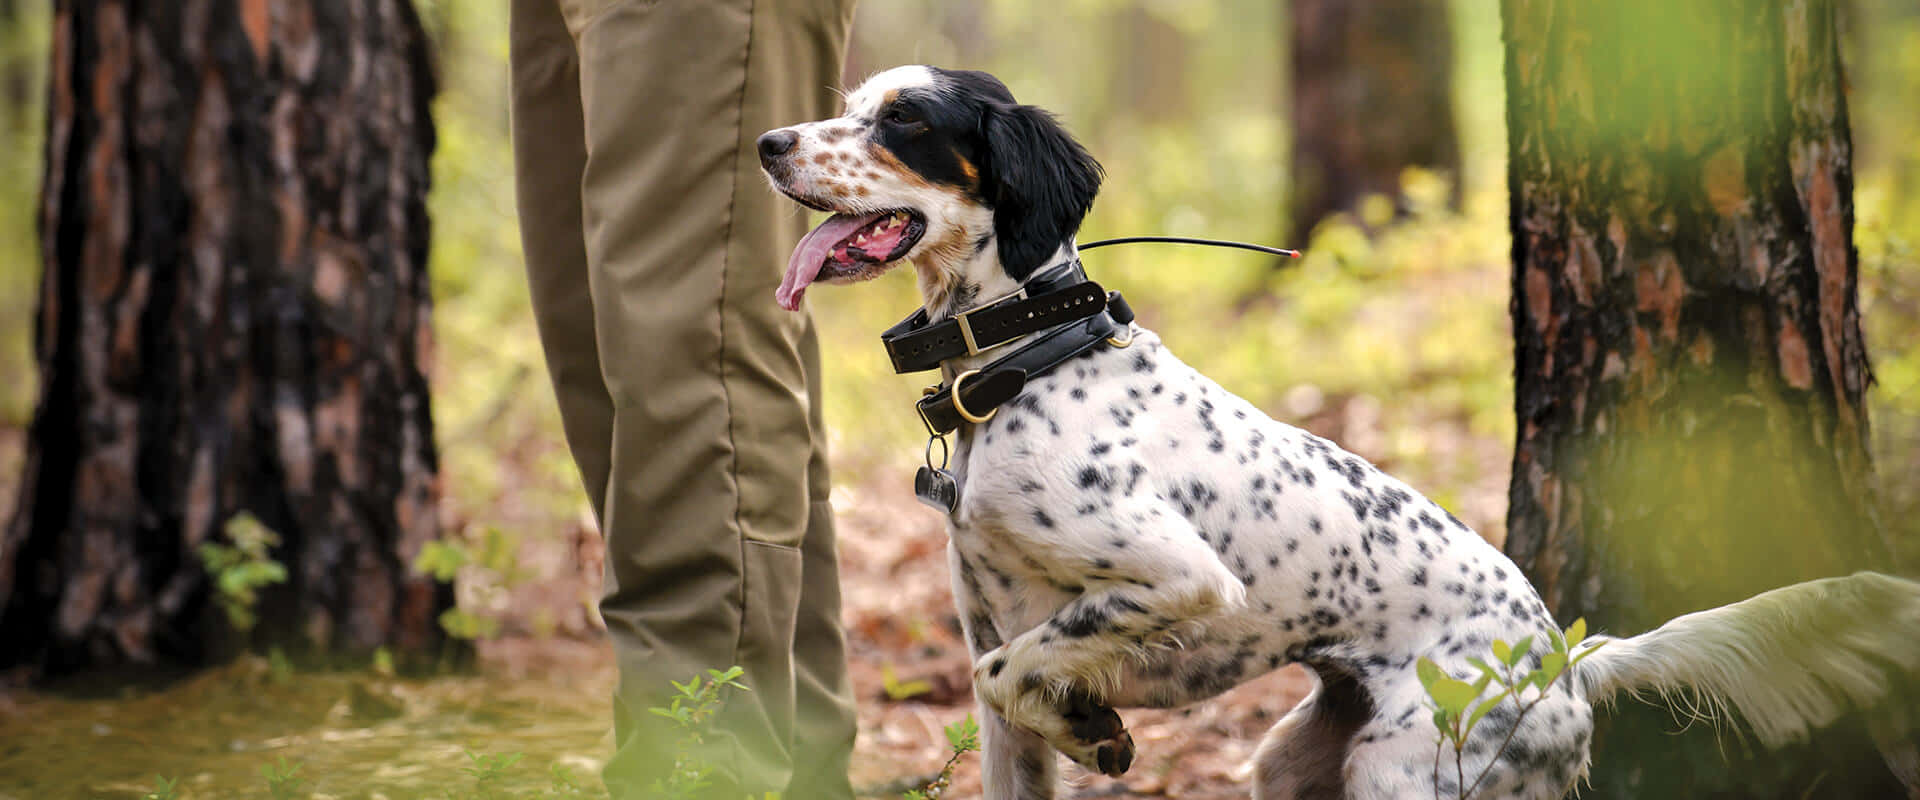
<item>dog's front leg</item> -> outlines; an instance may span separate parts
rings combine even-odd
[[[1056,760],[1051,747],[1038,734],[1008,724],[998,712],[981,702],[978,711],[982,750],[982,781],[985,800],[1053,800],[1058,782]],[[967,644],[975,664],[988,652],[1003,645],[1003,640],[992,619],[993,615],[980,589],[974,569],[950,541],[948,551],[955,600]]]
[[[1013,725],[1034,732],[1082,766],[1110,775],[1124,774],[1133,758],[1131,738],[1105,700],[1118,684],[1128,661],[1152,647],[1172,646],[1177,627],[1243,601],[1244,588],[1182,517],[1156,503],[1147,511],[1125,505],[1057,524],[1037,546],[1044,548],[1047,563],[1064,573],[1085,577],[1083,592],[1041,624],[976,659],[974,673],[975,696]],[[1112,546],[1117,536],[1124,536],[1125,546]]]

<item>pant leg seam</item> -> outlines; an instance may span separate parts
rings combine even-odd
[[[731,152],[727,167],[730,182],[728,209],[722,239],[720,292],[717,302],[719,333],[719,368],[723,397],[726,405],[727,435],[731,464],[729,473],[733,483],[733,528],[738,537],[742,579],[737,583],[739,618],[730,661],[738,665],[748,625],[748,581],[765,577],[751,575],[747,547],[750,538],[743,523],[743,496],[740,475],[740,452],[736,435],[736,406],[728,377],[729,369],[727,332],[728,284],[732,260],[732,240],[737,212],[739,184],[738,163],[745,108],[751,76],[751,59],[754,37],[754,0],[747,0],[748,26],[741,60],[742,68],[734,125],[735,146]],[[742,743],[736,737],[733,743],[735,776],[740,778],[741,767],[747,762]]]

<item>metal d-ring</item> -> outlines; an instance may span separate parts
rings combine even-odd
[[[1107,337],[1106,342],[1111,345],[1117,348],[1123,349],[1129,346],[1133,342],[1134,334],[1130,324],[1126,326],[1127,337],[1123,340],[1113,336]]]
[[[988,411],[985,415],[975,415],[965,407],[960,397],[962,383],[968,378],[977,375],[981,370],[975,369],[962,373],[955,377],[952,383],[950,393],[952,406],[961,417],[968,422],[975,424],[982,424],[987,422],[997,414],[997,407]]]
[[[951,454],[944,435],[929,436],[923,455],[924,462],[929,469],[945,469]],[[932,464],[931,452],[936,441],[941,445],[942,457],[940,465],[936,467]]]

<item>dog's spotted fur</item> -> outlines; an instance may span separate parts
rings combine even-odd
[[[1319,679],[1316,690],[1272,729],[1256,755],[1254,797],[1374,799],[1458,795],[1452,770],[1434,770],[1437,737],[1414,665],[1424,655],[1462,679],[1495,638],[1544,640],[1556,623],[1515,565],[1436,503],[1337,445],[1271,418],[1178,360],[1152,332],[1136,327],[1131,347],[1094,349],[1033,382],[988,423],[962,428],[953,460],[963,491],[950,525],[949,559],[983,717],[988,798],[1052,798],[1057,778],[1051,748],[1094,771],[1124,773],[1134,751],[1114,707],[1175,707],[1205,699],[1287,663],[1304,663]],[[1072,237],[1101,180],[1097,165],[1043,112],[1021,105],[991,76],[907,66],[883,73],[850,95],[844,117],[771,132],[797,134],[797,145],[764,161],[775,187],[811,206],[839,211],[911,209],[930,230],[912,253],[928,310],[937,317],[1007,294],[1037,268],[1073,256]],[[1612,641],[1520,719],[1506,706],[1485,717],[1463,754],[1468,779],[1485,772],[1477,797],[1559,798],[1587,768],[1593,703],[1622,688],[1700,689],[1710,701],[1732,703],[1772,742],[1830,720],[1846,697],[1877,696],[1880,679],[1857,668],[1878,659],[1911,668],[1920,658],[1920,593],[1910,581],[1869,575],[1796,587],[1679,620],[1643,637]],[[945,364],[946,378],[992,359],[991,353]],[[1778,619],[1781,607],[1794,609],[1803,624]]]

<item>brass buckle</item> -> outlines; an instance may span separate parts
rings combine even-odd
[[[1015,292],[999,299],[972,308],[954,315],[968,356],[973,356],[1008,344],[1012,339],[983,347],[979,346],[969,319],[972,314],[993,309],[1010,300],[1017,299],[1026,299],[1024,286]]]
[[[968,378],[977,375],[981,370],[975,369],[962,373],[954,378],[950,391],[951,403],[958,414],[965,420],[974,424],[981,424],[989,421],[997,414],[998,408],[991,409],[984,415],[975,415],[965,407],[960,397],[961,384]]]
[[[968,356],[978,355],[982,350],[978,346],[974,333],[971,327],[969,318],[975,309],[956,314],[955,319],[959,327],[966,350]]]

